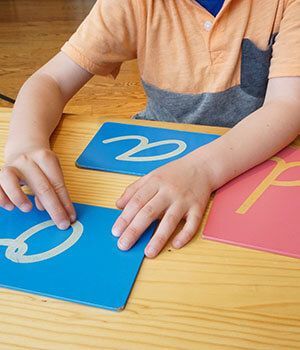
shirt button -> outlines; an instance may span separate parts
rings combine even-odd
[[[212,27],[213,23],[209,20],[208,20],[204,22],[204,28],[206,31],[210,31]]]

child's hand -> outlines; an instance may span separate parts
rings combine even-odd
[[[76,219],[75,211],[65,186],[62,171],[56,156],[47,146],[33,145],[23,147],[15,145],[13,150],[6,152],[6,162],[0,172],[0,206],[8,210],[12,210],[15,206],[24,212],[29,212],[32,208],[32,204],[24,193],[21,188],[21,184],[27,184],[31,189],[35,195],[36,206],[40,210],[46,209],[55,224],[61,229],[67,229]]]
[[[129,186],[117,202],[117,206],[124,211],[117,220],[112,230],[115,236],[120,236],[118,243],[119,249],[126,250],[131,248],[151,223],[158,218],[162,219],[155,234],[145,249],[146,256],[153,258],[159,253],[175,230],[181,219],[185,219],[186,222],[182,230],[177,234],[172,243],[175,248],[180,248],[190,241],[195,234],[199,226],[204,211],[212,191],[208,170],[204,163],[203,166],[190,155],[172,162],[150,173]]]

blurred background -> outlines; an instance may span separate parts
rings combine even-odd
[[[20,88],[26,79],[36,70],[45,63],[60,50],[60,48],[75,30],[88,13],[96,0],[0,0],[0,94],[10,98],[15,99]],[[120,74],[116,80],[104,77],[95,77],[70,101],[65,110],[68,113],[80,113],[96,115],[106,115],[124,117],[130,116],[143,108],[145,104],[145,97],[140,82],[137,66],[135,61],[123,63]],[[13,105],[0,97],[0,107],[10,107]]]

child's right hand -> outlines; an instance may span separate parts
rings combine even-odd
[[[65,105],[85,83],[91,79],[93,75],[74,62],[65,54],[60,52],[30,77],[22,87],[15,102],[12,115],[9,134],[5,149],[5,163],[0,173],[0,205],[11,211],[15,206],[25,212],[31,211],[32,205],[20,187],[23,183],[27,184],[35,195],[35,201],[38,209],[47,211],[54,222],[60,229],[67,229],[76,219],[76,214],[65,186],[62,171],[56,156],[50,149],[49,140],[61,117]]]
[[[59,229],[67,229],[76,219],[76,213],[65,186],[63,175],[57,156],[50,149],[47,145],[15,146],[11,149],[5,151],[5,163],[0,172],[0,206],[8,210],[12,210],[15,206],[24,212],[29,212],[32,208],[32,204],[22,190],[22,184],[27,184],[35,195],[35,201],[36,205],[39,210],[47,210],[51,218]]]

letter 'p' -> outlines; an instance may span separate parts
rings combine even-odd
[[[288,169],[300,166],[300,161],[288,162],[281,158],[277,156],[270,159],[277,163],[274,169],[270,173],[256,188],[243,203],[236,211],[236,213],[241,214],[245,214],[270,186],[280,186],[287,187],[296,186],[300,186],[300,180],[286,181],[277,180],[282,173]]]

